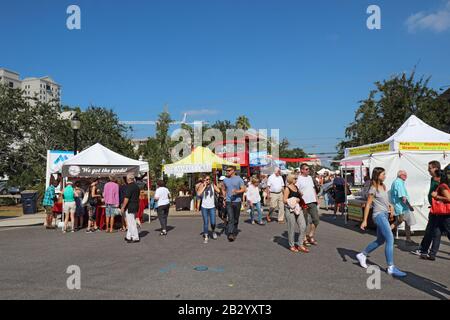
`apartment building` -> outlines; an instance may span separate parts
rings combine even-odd
[[[59,104],[61,100],[61,86],[57,83],[51,78],[47,76],[38,78],[34,77],[29,77],[21,80],[19,74],[10,70],[0,68],[0,83],[14,89],[21,88],[24,92],[24,97],[29,99],[29,104],[34,104],[35,102],[32,98],[36,97],[40,101],[44,103],[52,103]]]

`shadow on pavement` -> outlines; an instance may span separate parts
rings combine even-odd
[[[407,270],[402,270],[407,273],[407,276],[403,278],[396,278],[396,280],[400,281],[419,291],[421,291],[431,296],[441,300],[449,300],[444,294],[450,296],[450,291],[447,286],[440,283],[424,277],[418,275],[414,273]],[[353,263],[353,264],[359,267],[359,263],[357,261],[356,256],[359,252],[349,249],[341,248],[337,248],[337,250],[343,261],[343,262],[347,262],[347,256]],[[386,270],[383,268],[377,264],[372,262],[368,258],[367,262],[371,265],[379,266],[380,270]]]
[[[289,242],[287,236],[288,238],[288,234],[286,230],[281,236],[274,236],[273,238],[273,242],[276,243],[281,246],[285,248],[285,249],[289,249]],[[299,236],[298,235],[298,233],[296,233],[295,237]]]
[[[139,233],[139,238],[143,238],[147,236],[149,233],[148,231],[143,231]]]

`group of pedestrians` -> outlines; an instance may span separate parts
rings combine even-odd
[[[397,178],[392,184],[390,197],[385,183],[386,173],[384,168],[378,167],[373,169],[367,201],[361,226],[362,231],[366,229],[370,210],[373,204],[373,211],[372,218],[377,227],[377,239],[371,243],[361,252],[356,256],[362,268],[367,268],[367,256],[372,252],[384,244],[388,274],[397,277],[405,277],[407,274],[396,267],[394,263],[394,241],[393,230],[400,224],[406,221],[406,231],[408,239],[410,235],[410,227],[413,223],[411,212],[413,208],[409,202],[409,197],[405,185],[407,177],[407,172],[403,170],[398,171]],[[441,236],[445,232],[450,240],[450,186],[449,182],[450,170],[450,164],[445,170],[441,170],[441,164],[437,161],[431,161],[428,165],[428,170],[431,176],[429,195],[430,213],[424,237],[418,249],[411,251],[423,259],[434,260],[439,249]]]
[[[97,212],[99,205],[104,204],[105,208],[105,233],[115,233],[114,225],[116,217],[121,216],[122,226],[120,230],[127,232],[125,239],[128,242],[139,242],[138,226],[139,222],[136,218],[139,207],[139,200],[140,190],[136,182],[133,174],[129,174],[126,178],[121,178],[109,177],[109,181],[105,185],[102,193],[98,187],[98,179],[93,180],[86,191],[81,188],[78,184],[71,181],[67,181],[66,185],[61,191],[60,196],[64,203],[63,208],[64,218],[63,234],[69,231],[74,232],[80,230],[84,224],[85,207],[87,209],[88,219],[86,233],[90,233],[99,231],[97,224]],[[47,212],[46,229],[54,229],[52,208],[58,200],[55,190],[60,182],[54,181],[47,189],[44,195],[43,204]]]

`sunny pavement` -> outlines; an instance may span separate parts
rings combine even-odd
[[[142,226],[140,243],[128,244],[123,241],[124,233],[107,234],[103,233],[88,234],[81,232],[63,234],[59,231],[45,230],[42,226],[0,230],[0,299],[233,299],[349,299],[450,299],[450,243],[444,237],[438,259],[434,262],[422,260],[408,252],[414,247],[405,247],[403,240],[397,241],[395,252],[396,264],[408,273],[408,277],[402,280],[394,279],[381,271],[381,290],[369,290],[366,285],[369,274],[356,263],[355,254],[375,238],[373,233],[361,233],[353,221],[346,227],[340,217],[336,221],[326,214],[322,216],[317,235],[318,246],[312,247],[310,254],[294,254],[287,249],[286,226],[274,223],[264,226],[253,225],[244,222],[249,216],[243,215],[239,227],[241,231],[235,243],[229,243],[224,236],[203,245],[201,235],[202,221],[200,217],[169,217],[169,225],[173,227],[166,238],[159,236],[157,220]],[[81,267],[81,290],[68,290],[66,283],[69,274],[65,272],[70,264]],[[370,262],[385,268],[384,249],[379,249],[371,255]],[[195,271],[196,266],[208,266],[208,271]],[[418,243],[422,237],[414,237]]]

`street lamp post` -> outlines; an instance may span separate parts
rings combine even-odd
[[[77,146],[78,141],[77,140],[78,130],[80,129],[81,123],[80,119],[79,119],[77,114],[76,114],[72,117],[71,122],[71,127],[73,131],[74,135],[74,155],[78,154],[77,153],[78,145]]]
[[[165,179],[164,178],[164,166],[166,162],[165,159],[162,159],[162,163],[161,174],[161,180]]]

